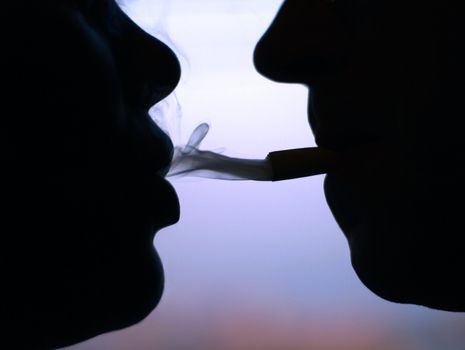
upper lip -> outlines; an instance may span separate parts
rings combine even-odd
[[[139,170],[152,173],[161,177],[166,176],[171,163],[174,151],[174,147],[171,140],[167,134],[161,130],[159,126],[153,121],[147,112],[137,113],[132,113],[130,122],[127,126],[129,142],[130,161],[134,167],[134,170]]]

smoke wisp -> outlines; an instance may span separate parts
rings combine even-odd
[[[243,180],[270,181],[272,177],[272,173],[271,166],[268,159],[259,160],[255,159],[245,159],[229,157],[212,151],[200,150],[199,146],[209,131],[209,125],[204,122],[194,129],[186,145],[175,147],[174,156],[167,177],[177,177],[190,176],[226,180]]]

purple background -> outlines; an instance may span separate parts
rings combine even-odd
[[[142,323],[128,329],[101,336],[69,348],[75,350],[188,350],[246,350],[363,349],[392,350],[465,349],[465,315],[436,311],[420,307],[389,303],[375,296],[360,283],[351,268],[346,240],[329,213],[322,191],[322,176],[276,183],[233,182],[188,178],[173,181],[181,200],[182,214],[180,223],[157,234],[155,244],[165,265],[166,290],[160,306]],[[166,124],[175,143],[184,143],[195,126],[202,122],[210,122],[211,130],[203,145],[205,149],[223,149],[226,155],[262,159],[271,150],[315,145],[306,120],[306,90],[302,86],[277,84],[266,80],[254,71],[252,60],[253,46],[275,15],[281,0],[174,0],[170,2],[151,0],[132,0],[126,11],[142,26],[174,47],[183,61],[183,78],[175,94],[153,112],[163,111]]]

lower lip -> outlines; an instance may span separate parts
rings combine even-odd
[[[343,152],[341,165],[337,172],[329,173],[326,177],[324,185],[325,195],[329,206],[342,230],[349,236],[355,229],[368,224],[365,219],[369,218],[371,222],[390,222],[397,215],[392,212],[400,212],[400,207],[405,200],[404,195],[407,191],[406,175],[409,170],[403,150],[397,144],[377,143],[372,143]]]
[[[175,224],[180,219],[180,205],[178,197],[172,185],[168,181],[161,177],[155,176],[150,187],[150,196],[149,200],[151,200],[150,207],[151,213],[150,217],[152,217],[157,230],[167,226]]]
[[[128,218],[135,220],[133,224],[140,228],[144,227],[150,239],[160,230],[177,222],[180,216],[180,206],[177,194],[171,184],[162,177],[146,172],[140,173],[135,177],[125,180],[128,184],[128,189],[130,189],[129,196],[125,198],[122,204],[127,212]]]
[[[358,204],[356,199],[360,199],[355,190],[344,176],[336,174],[329,174],[325,177],[324,184],[324,191],[327,203],[333,215],[341,229],[347,237],[348,239],[352,238],[350,233],[360,224],[359,202]]]

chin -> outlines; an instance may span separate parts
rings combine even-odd
[[[92,265],[75,273],[71,272],[66,278],[47,275],[48,281],[38,279],[37,283],[45,286],[41,291],[39,287],[34,288],[34,292],[28,297],[26,314],[28,318],[23,326],[14,329],[19,332],[26,330],[30,333],[27,338],[17,335],[15,341],[19,347],[31,349],[41,349],[60,348],[79,343],[102,334],[115,331],[135,325],[142,321],[151,313],[161,300],[164,286],[164,274],[162,264],[156,250],[152,246],[143,248],[122,250],[115,246],[112,255],[108,250],[97,256],[87,253],[86,259],[90,260],[100,259],[100,263]],[[72,270],[75,266],[67,266]],[[19,340],[26,343],[18,344]]]
[[[350,250],[351,262],[355,272],[360,280],[368,289],[381,298],[395,303],[414,304],[438,310],[461,312],[465,311],[465,294],[459,250],[463,245],[457,229],[460,216],[451,214],[450,206],[445,199],[442,210],[426,199],[421,200],[417,199],[418,190],[410,191],[395,186],[389,189],[382,188],[385,181],[375,181],[371,188],[356,186],[346,179],[330,174],[325,177],[324,189],[327,202],[339,226],[347,239]]]

